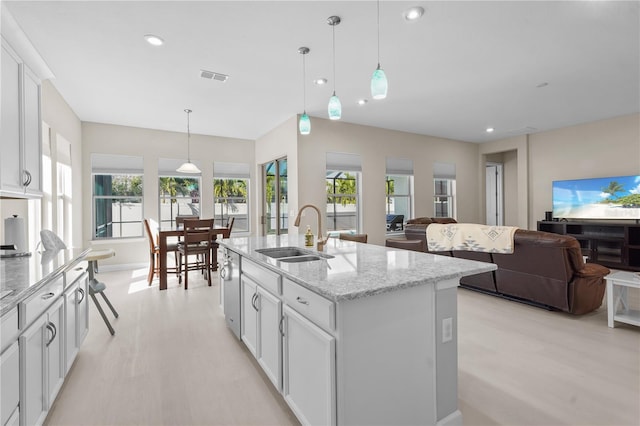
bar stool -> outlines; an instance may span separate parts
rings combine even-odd
[[[119,315],[106,296],[104,292],[106,285],[96,279],[94,275],[97,271],[97,264],[98,260],[106,259],[115,255],[115,251],[112,249],[96,250],[92,249],[87,255],[85,259],[89,262],[88,270],[89,274],[89,293],[100,314],[111,334],[114,336],[115,332],[104,312],[95,295],[97,293],[101,294],[102,297],[113,313],[116,319]]]

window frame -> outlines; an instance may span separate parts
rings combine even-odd
[[[434,205],[433,203],[434,211],[434,217],[447,217],[456,218],[456,180],[448,178],[434,177]],[[447,211],[445,215],[439,215],[438,204],[443,204],[439,199],[446,199]],[[445,182],[445,191],[439,193],[438,189],[443,187],[443,185],[439,185],[438,182]]]
[[[327,205],[324,218],[326,223],[327,231],[331,236],[335,236],[341,233],[345,233],[352,232],[359,233],[361,226],[361,201],[360,197],[361,191],[361,172],[357,171],[343,170],[338,170],[332,168],[326,170],[325,182]],[[355,229],[335,229],[337,214],[336,205],[341,203],[336,203],[337,199],[352,198],[355,200]],[[336,179],[355,180],[355,193],[336,193]],[[328,192],[327,180],[333,179],[333,192]],[[352,174],[353,178],[340,178],[340,173],[348,176]],[[331,213],[329,210],[329,205],[334,205]],[[330,220],[330,213],[333,214],[333,221]],[[328,201],[331,198],[333,202]],[[336,176],[331,177],[333,174]]]
[[[198,213],[200,217],[201,209],[202,194],[201,193],[202,179],[200,175],[188,176],[176,174],[158,174],[158,221],[160,228],[169,228],[173,229],[175,226],[175,217],[180,214],[179,210],[176,215],[171,214],[171,218],[168,220],[163,220],[162,213],[162,208],[163,200],[169,200],[173,206],[172,200],[183,200],[181,199],[189,200],[194,198],[193,194],[177,196],[174,197],[169,194],[168,196],[163,196],[162,193],[161,179],[166,178],[191,179],[197,181]],[[195,215],[192,208],[191,214]],[[168,222],[169,222],[169,225],[162,225]]]
[[[143,221],[144,217],[144,173],[138,172],[99,172],[91,172],[92,198],[92,241],[117,240],[140,238],[144,236]],[[108,236],[102,237],[98,236],[96,219],[97,207],[96,200],[106,200],[104,199],[120,200],[135,199],[139,199],[140,207],[140,220],[136,221],[118,222],[122,228],[122,223],[132,223],[139,222],[139,235],[123,236],[116,237],[112,236]],[[112,180],[114,176],[141,176],[141,181],[142,193],[140,196],[130,195],[96,195],[96,176],[112,176]],[[111,225],[113,228],[114,223],[112,219]]]
[[[385,175],[385,214],[398,214],[397,212],[391,213],[389,210],[391,204],[389,200],[392,198],[408,199],[408,211],[404,218],[404,223],[411,218],[413,214],[414,197],[413,184],[414,186],[413,175],[406,174],[389,173]],[[407,193],[405,194],[389,193],[390,187],[389,182],[393,181],[398,178],[408,178],[407,187]],[[393,231],[387,230],[386,233],[389,234],[397,233],[399,231]],[[395,184],[394,186],[394,193],[395,191]],[[389,179],[394,178],[396,179]]]
[[[214,222],[219,221],[218,225],[225,226],[230,217],[234,217],[234,225],[231,233],[251,233],[251,214],[250,177],[225,176],[223,175],[216,176],[214,173],[213,182],[213,214]],[[246,229],[237,229],[237,223],[235,222],[240,215],[234,215],[228,214],[226,222],[222,210],[219,220],[216,216],[216,201],[221,199],[244,199],[246,206],[246,222],[247,224]],[[216,180],[225,180],[244,181],[246,191],[246,195],[243,197],[220,197],[216,196],[215,187],[216,189]]]

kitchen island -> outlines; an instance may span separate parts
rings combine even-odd
[[[240,322],[239,336],[302,424],[375,425],[404,424],[443,425],[462,424],[462,416],[457,407],[457,288],[460,277],[497,269],[493,264],[358,243],[331,238],[322,253],[304,246],[304,236],[284,236],[224,239],[219,244],[239,256],[236,274],[223,267],[224,315]]]

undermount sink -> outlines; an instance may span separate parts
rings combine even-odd
[[[297,247],[278,247],[274,248],[257,249],[255,251],[264,255],[278,260],[279,261],[291,263],[295,263],[320,260],[333,258],[334,256],[314,252],[314,251],[304,249]]]

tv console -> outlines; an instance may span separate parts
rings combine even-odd
[[[640,224],[630,224],[603,222],[553,221],[537,221],[537,230],[542,231],[573,236],[578,240],[581,246],[583,255],[588,257],[588,262],[597,263],[610,268],[635,271],[640,271]]]

